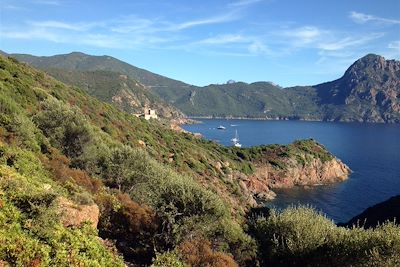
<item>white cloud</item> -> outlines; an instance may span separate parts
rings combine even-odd
[[[264,1],[262,0],[241,0],[234,2],[229,5],[229,6],[236,7],[241,7],[250,5],[260,2]]]
[[[304,26],[302,27],[289,29],[278,33],[278,35],[281,35],[290,39],[295,43],[292,43],[298,46],[303,46],[312,43],[316,41],[323,35],[329,33],[326,31],[324,31],[314,26]]]
[[[374,22],[388,24],[400,24],[400,20],[384,18],[375,16],[373,15],[366,14],[353,11],[351,11],[349,16],[354,22],[362,24],[369,22]]]
[[[78,43],[105,48],[124,48],[126,44],[123,40],[119,40],[119,39],[108,35],[100,34],[89,34],[84,36],[84,38],[81,38],[75,41]]]
[[[62,37],[50,32],[40,29],[31,29],[33,30],[23,31],[14,31],[10,30],[6,31],[0,31],[2,37],[6,38],[15,39],[22,39],[27,40],[36,39],[45,40],[58,43],[58,42],[62,42],[63,38]]]
[[[201,40],[197,42],[194,43],[197,44],[206,44],[215,45],[233,43],[244,43],[249,42],[248,38],[243,36],[239,34],[223,34],[219,35]]]
[[[219,15],[217,16],[200,19],[196,20],[188,21],[182,23],[176,24],[172,24],[169,30],[174,31],[178,31],[198,26],[223,23],[233,21],[239,18],[237,12],[233,11],[228,13]]]
[[[141,32],[146,31],[144,32],[154,31],[154,21],[146,19],[136,18],[135,18],[123,21],[119,21],[114,25],[110,27],[110,30],[117,33],[124,34],[135,32]]]
[[[392,49],[399,50],[400,53],[400,40],[398,41],[394,41],[388,44],[388,48]]]
[[[322,42],[318,44],[318,47],[323,50],[329,50],[333,51],[338,50],[342,50],[346,48],[351,47],[358,46],[369,42],[375,39],[377,39],[382,37],[385,35],[382,33],[373,33],[375,34],[370,34],[366,36],[358,37],[346,37],[339,40],[328,42]]]
[[[270,55],[274,54],[273,53],[265,44],[260,41],[253,41],[248,47],[248,51],[253,54]]]
[[[61,2],[57,0],[34,0],[33,3],[35,4],[46,5],[50,5],[57,6],[61,5]]]
[[[92,23],[88,24],[83,23],[73,24],[57,21],[34,21],[29,23],[32,27],[39,28],[52,28],[68,30],[77,31],[85,31],[95,26],[96,25]]]
[[[1,9],[14,10],[22,10],[23,8],[19,6],[11,4],[3,4],[3,7],[2,5]]]

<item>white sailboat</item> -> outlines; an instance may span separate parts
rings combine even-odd
[[[239,137],[236,129],[235,133],[235,137],[230,140],[232,141],[234,146],[240,148],[241,148],[242,145],[239,143],[240,139],[239,141]]]

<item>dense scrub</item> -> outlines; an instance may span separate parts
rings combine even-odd
[[[0,263],[16,266],[78,266],[82,265],[89,266],[123,266],[121,259],[110,252],[100,243],[97,237],[97,231],[87,224],[74,228],[66,228],[61,224],[56,204],[56,197],[61,196],[72,197],[76,192],[69,191],[52,180],[50,175],[33,153],[16,148],[12,148],[1,144],[0,149],[0,257]]]
[[[4,147],[20,147],[22,153],[29,153],[30,159],[25,160],[25,167],[30,160],[37,162],[46,174],[41,179],[45,177],[60,190],[48,196],[42,196],[49,201],[36,209],[47,214],[53,206],[56,214],[58,209],[53,202],[60,196],[66,197],[78,205],[97,203],[101,213],[98,226],[100,236],[113,240],[115,245],[124,256],[125,260],[146,265],[150,264],[156,256],[155,251],[164,252],[174,250],[183,242],[194,236],[210,241],[216,253],[227,253],[243,264],[255,259],[255,243],[244,231],[232,214],[229,205],[213,192],[200,185],[192,176],[206,169],[212,170],[210,175],[214,175],[213,167],[209,160],[204,160],[199,164],[194,155],[230,161],[234,164],[234,157],[216,144],[195,139],[187,134],[179,135],[161,125],[155,125],[120,112],[108,105],[101,103],[50,78],[10,59],[1,58],[0,67],[5,75],[1,77],[1,126],[0,139],[5,143]],[[6,166],[14,166],[19,172],[23,171],[18,160],[12,154],[2,163]],[[169,167],[161,164],[169,160],[163,157],[163,153],[171,154],[171,148],[176,153],[173,164]],[[42,224],[52,239],[54,233],[52,226]],[[145,140],[147,151],[139,148],[139,140]],[[97,234],[85,230],[82,234],[87,238]],[[22,173],[29,179],[35,174],[31,170]],[[2,260],[11,264],[13,260],[6,255],[2,255]],[[198,146],[198,150],[184,149],[190,146]],[[112,254],[104,254],[104,259],[112,259]],[[98,242],[96,244],[105,251],[105,247]],[[73,244],[68,244],[66,249],[73,249]],[[11,194],[15,189],[7,187]],[[60,225],[60,220],[48,220],[56,222]],[[184,174],[178,174],[175,170],[179,170]],[[43,261],[43,266],[51,263]],[[169,146],[174,142],[178,146]],[[189,153],[188,158],[182,153]],[[216,146],[216,151],[210,150]]]
[[[0,241],[0,264],[23,266],[122,266],[121,257],[133,264],[160,266],[256,266],[259,260],[262,264],[298,265],[309,259],[316,263],[323,260],[329,263],[335,259],[352,262],[355,266],[365,264],[358,258],[366,253],[370,263],[397,264],[399,227],[386,225],[374,230],[353,229],[349,230],[338,228],[324,218],[309,211],[290,209],[281,214],[273,213],[270,217],[253,219],[249,233],[243,213],[245,209],[242,191],[235,180],[228,180],[227,176],[233,172],[251,173],[254,167],[253,163],[266,157],[268,161],[284,159],[288,157],[305,160],[304,153],[327,161],[332,155],[313,141],[300,141],[288,146],[265,146],[247,149],[226,148],[211,142],[195,138],[189,134],[177,134],[158,122],[149,122],[133,117],[95,99],[78,90],[68,87],[37,71],[13,60],[0,57]],[[76,206],[96,204],[100,211],[99,222],[96,229],[85,223],[68,227],[63,225],[57,199],[66,198]],[[232,203],[244,205],[233,208]],[[355,255],[353,262],[347,254]]]
[[[365,230],[355,226],[350,229],[337,226],[331,221],[311,208],[305,207],[292,207],[280,212],[275,210],[271,211],[268,217],[257,217],[252,219],[252,232],[259,243],[260,261],[263,266],[400,266],[400,228],[391,223],[383,224],[374,229]]]

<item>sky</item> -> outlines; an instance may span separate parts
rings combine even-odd
[[[400,59],[400,0],[337,0],[333,1],[313,0],[211,0],[194,1],[172,0],[93,1],[71,0],[0,0],[0,49],[8,53],[23,53],[44,56],[69,53],[75,51],[96,55],[110,55],[138,67],[191,84],[202,86],[210,84],[223,83],[231,79],[244,82],[269,81],[285,87],[299,85],[312,85],[339,78],[354,61],[369,53],[379,54],[389,59]]]

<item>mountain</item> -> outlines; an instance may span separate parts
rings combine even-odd
[[[60,55],[52,57],[37,57],[25,54],[15,54],[13,57],[36,67],[44,70],[62,82],[79,87],[87,92],[103,101],[111,103],[129,113],[141,113],[146,106],[157,110],[158,115],[165,118],[177,118],[184,117],[183,113],[173,106],[166,103],[156,95],[149,90],[150,86],[157,86],[158,83],[167,84],[171,86],[182,86],[183,83],[134,67],[128,64],[108,56],[89,56],[82,53],[75,52],[65,55]],[[144,81],[148,86],[143,85],[140,81]]]
[[[356,216],[351,219],[346,223],[340,224],[342,226],[346,226],[351,227],[357,224],[366,228],[373,228],[388,221],[395,222],[393,223],[400,224],[400,195],[396,195],[398,196],[394,196],[387,200],[377,204],[368,208],[360,214]]]
[[[26,54],[12,54],[12,56],[37,68],[42,69],[46,69],[51,68],[72,70],[87,71],[93,71],[98,70],[111,71],[126,75],[133,79],[138,81],[146,86],[152,87],[177,88],[187,86],[185,83],[162,76],[140,68],[131,65],[110,56],[95,56],[89,55],[79,52],[74,52],[67,54],[44,57],[46,56],[38,57]]]
[[[319,104],[324,110],[325,120],[357,121],[380,122],[400,122],[400,61],[392,60],[386,60],[382,57],[377,55],[370,54],[358,60],[348,68],[344,75],[340,79],[330,82],[314,86],[316,88],[319,99]]]
[[[345,166],[321,145],[312,140],[301,140],[288,145],[267,145],[248,148],[225,147],[185,132],[175,132],[164,121],[140,119],[98,99],[75,87],[64,84],[53,77],[13,58],[0,56],[0,266],[223,266],[304,266],[305,261],[314,266],[395,266],[400,264],[400,228],[391,224],[383,225],[371,231],[358,228],[345,230],[310,208],[290,208],[283,211],[271,210],[269,217],[248,218],[246,214],[249,208],[258,204],[254,198],[269,192],[269,186],[278,182],[285,185],[302,184],[311,185],[322,182],[333,182],[334,178],[346,179],[348,172],[338,176],[328,168],[333,165]],[[305,172],[294,181],[292,175],[296,170]],[[315,180],[307,178],[310,172],[315,173]],[[263,171],[264,177],[258,177],[258,170]]]
[[[315,92],[307,88],[287,90],[268,82],[259,82],[248,84],[240,82],[220,85],[211,85],[204,87],[191,87],[184,91],[180,90],[172,99],[165,93],[158,91],[156,93],[174,105],[178,107],[190,116],[231,117],[254,118],[281,119],[296,119],[300,118],[313,120],[319,118],[319,112],[318,107],[313,100]]]
[[[45,71],[57,79],[67,84],[79,87],[91,95],[105,102],[111,103],[128,113],[142,113],[145,107],[149,107],[156,110],[157,114],[164,118],[181,118],[185,116],[183,113],[173,106],[167,103],[149,90],[149,88],[123,74],[102,70],[89,71],[67,70],[52,68]]]
[[[17,54],[11,55],[18,59],[44,70],[57,69],[86,71],[105,70],[120,73],[140,82],[150,88],[152,92],[168,103],[176,107],[189,116],[222,117],[260,118],[269,119],[292,119],[330,121],[384,122],[395,123],[400,122],[400,106],[399,102],[400,86],[400,62],[395,60],[386,60],[381,56],[370,54],[356,61],[345,73],[342,77],[334,81],[312,86],[299,86],[288,88],[283,88],[268,82],[247,83],[230,81],[226,84],[215,84],[203,87],[193,86],[143,70],[108,56],[92,56],[75,52],[70,54],[47,57],[39,57]]]
[[[163,98],[176,106],[190,116],[236,117],[278,119],[291,119],[333,121],[383,122],[396,123],[400,122],[400,62],[395,60],[386,60],[381,56],[370,54],[354,62],[342,77],[334,81],[313,86],[299,86],[288,88],[283,88],[267,82],[260,82],[249,84],[239,82],[219,85],[211,85],[204,87],[190,87],[185,90],[163,92],[158,88],[155,92]]]

